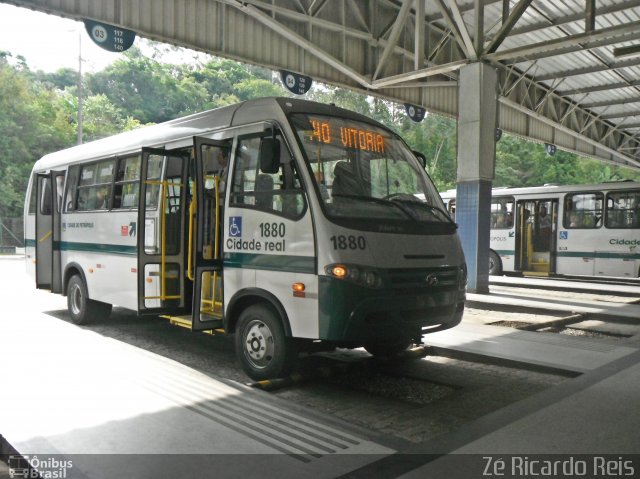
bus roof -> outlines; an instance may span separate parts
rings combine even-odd
[[[279,97],[270,97],[245,101],[240,103],[194,114],[155,125],[140,128],[45,155],[33,166],[34,171],[45,171],[70,164],[139,151],[142,147],[155,147],[202,135],[228,127],[268,120],[284,119],[284,109],[287,113],[304,112],[313,112],[319,114],[338,114],[355,120],[364,121],[385,128],[379,123],[362,115],[330,105],[299,99]]]
[[[534,187],[498,187],[492,189],[492,197],[505,196],[546,195],[582,192],[615,190],[636,189],[640,189],[640,182],[636,182],[624,180],[622,181],[609,182],[596,184],[578,185],[549,185]],[[442,198],[455,198],[456,194],[456,190],[452,189],[441,193]]]

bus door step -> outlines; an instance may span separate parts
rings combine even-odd
[[[523,275],[527,276],[544,277],[548,277],[552,274],[548,271],[533,271],[523,270],[522,273]]]
[[[161,315],[160,317],[164,318],[169,320],[170,324],[185,328],[191,330],[192,328],[192,315],[169,316],[171,315]],[[222,327],[222,320],[217,318],[211,318],[211,329],[200,331],[206,334],[224,334],[224,330]]]

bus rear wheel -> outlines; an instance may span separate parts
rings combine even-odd
[[[494,251],[490,251],[489,260],[489,275],[502,275],[502,265],[500,257]]]
[[[67,288],[67,306],[73,323],[78,325],[87,324],[92,321],[106,319],[109,315],[113,305],[88,299],[87,289],[85,284],[80,275],[74,275],[69,281]]]
[[[264,304],[255,304],[247,308],[240,314],[236,331],[235,345],[237,356],[245,373],[254,380],[272,379],[287,376],[292,370],[296,354],[292,339],[286,337],[281,320],[275,312],[268,306]]]

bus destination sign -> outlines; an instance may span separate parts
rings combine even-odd
[[[328,144],[337,144],[347,148],[368,151],[376,153],[385,153],[385,141],[384,136],[376,132],[357,127],[346,125],[340,126],[336,128],[330,121],[324,120],[317,120],[311,119],[310,122],[312,127],[311,136],[307,139],[311,142],[316,142]]]
[[[84,21],[86,31],[94,42],[99,46],[104,49],[111,52],[123,52],[127,50],[132,46],[136,36],[136,32],[115,26],[86,19]]]

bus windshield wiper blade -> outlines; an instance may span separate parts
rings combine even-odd
[[[399,204],[395,202],[385,199],[362,195],[340,194],[335,194],[331,197],[336,198],[334,197],[353,199],[371,202],[373,203],[382,204],[386,206],[390,205],[399,210],[405,215],[413,219],[414,219],[413,215]]]

